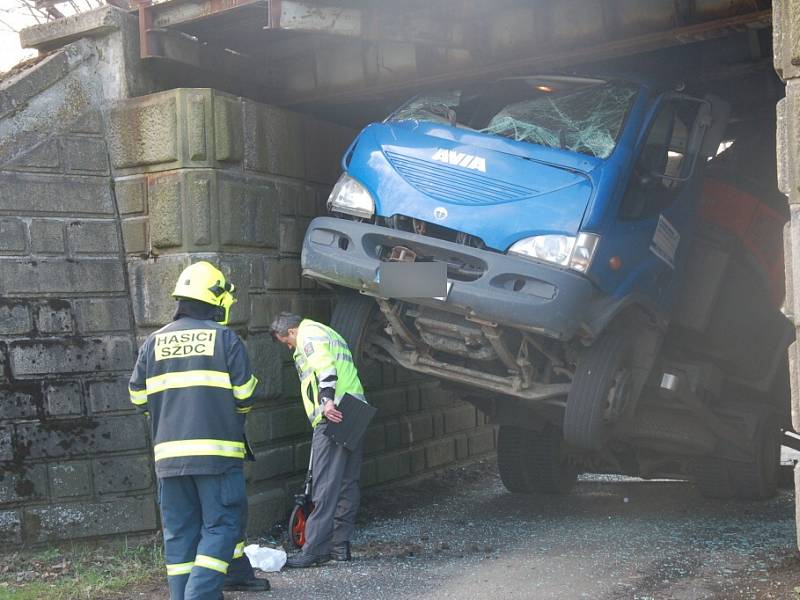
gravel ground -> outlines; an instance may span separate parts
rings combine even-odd
[[[508,598],[617,600],[799,598],[792,590],[800,584],[800,560],[796,557],[793,494],[787,489],[768,502],[705,501],[688,482],[649,481],[613,476],[583,476],[573,494],[565,497],[511,495],[503,488],[492,460],[488,460],[449,470],[433,478],[366,493],[354,549],[355,561],[349,564],[330,564],[319,568],[268,574],[274,590],[268,594],[225,594],[228,600],[304,599],[494,599]]]
[[[262,594],[226,593],[226,600],[376,600],[503,599],[684,600],[800,600],[800,559],[796,551],[793,492],[783,488],[774,499],[764,502],[711,501],[702,498],[688,482],[648,481],[616,476],[584,475],[571,496],[513,496],[503,488],[491,458],[413,482],[366,492],[353,547],[355,560],[351,563],[330,563],[319,568],[268,574],[273,590]],[[165,584],[132,591],[125,599],[168,600]]]

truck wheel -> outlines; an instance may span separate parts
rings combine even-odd
[[[704,457],[696,460],[691,467],[691,476],[698,489],[703,497],[713,499],[728,499],[734,496],[734,489],[732,484],[727,462],[722,459],[714,457]]]
[[[738,498],[748,500],[762,500],[767,499],[775,495],[777,488],[780,463],[781,441],[781,433],[776,421],[771,416],[763,419],[758,428],[755,443],[755,454],[752,462],[747,463],[729,462],[729,468],[735,494]]]
[[[370,362],[365,355],[367,334],[373,324],[377,306],[376,302],[372,298],[359,294],[345,294],[338,296],[334,310],[332,314],[330,326],[342,336],[348,345],[357,369],[359,370]]]
[[[531,493],[568,494],[576,483],[578,471],[575,467],[569,464],[562,451],[562,437],[557,429],[549,427],[540,432],[536,432],[511,426],[500,426],[498,440],[498,467],[504,486],[513,493]]]
[[[563,425],[564,439],[573,446],[592,451],[600,450],[607,441],[612,425],[623,415],[631,402],[633,393],[632,358],[632,346],[629,336],[619,330],[612,330],[607,332],[592,345],[584,349],[578,359],[576,371],[568,394]]]

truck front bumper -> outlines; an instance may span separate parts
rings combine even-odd
[[[586,319],[596,294],[593,284],[586,278],[577,273],[520,258],[375,225],[329,217],[318,217],[311,222],[304,238],[301,262],[304,276],[379,297],[378,270],[382,262],[379,258],[381,248],[406,247],[423,256],[447,256],[482,265],[482,274],[472,281],[450,280],[451,286],[447,300],[414,299],[415,303],[435,307],[478,319],[515,327],[560,339],[568,339],[574,336]]]

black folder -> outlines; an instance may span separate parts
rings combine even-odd
[[[355,448],[363,436],[371,420],[377,411],[376,408],[349,394],[345,394],[337,408],[343,415],[343,419],[339,424],[328,421],[324,432],[332,441],[349,449]]]

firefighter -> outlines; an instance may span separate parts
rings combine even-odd
[[[245,416],[252,407],[257,381],[251,370],[246,350],[240,338],[226,326],[234,299],[234,287],[217,268],[206,261],[188,266],[179,276],[173,294],[177,304],[173,322],[150,335],[141,347],[129,385],[130,401],[150,418],[163,531],[167,573],[171,600],[220,600],[230,562],[236,557],[242,574],[243,522],[247,502],[243,470],[246,447],[244,432]]]
[[[302,568],[314,566],[331,560],[340,561],[351,561],[350,543],[360,500],[359,482],[364,440],[351,450],[334,443],[323,433],[329,422],[341,422],[344,414],[336,408],[344,394],[349,394],[365,402],[364,392],[346,342],[336,331],[320,323],[284,311],[272,322],[270,329],[273,338],[294,351],[293,356],[300,380],[302,402],[313,429],[312,444],[313,501],[314,508],[307,521],[305,529],[305,542],[301,551],[287,560],[286,566],[290,568]]]

